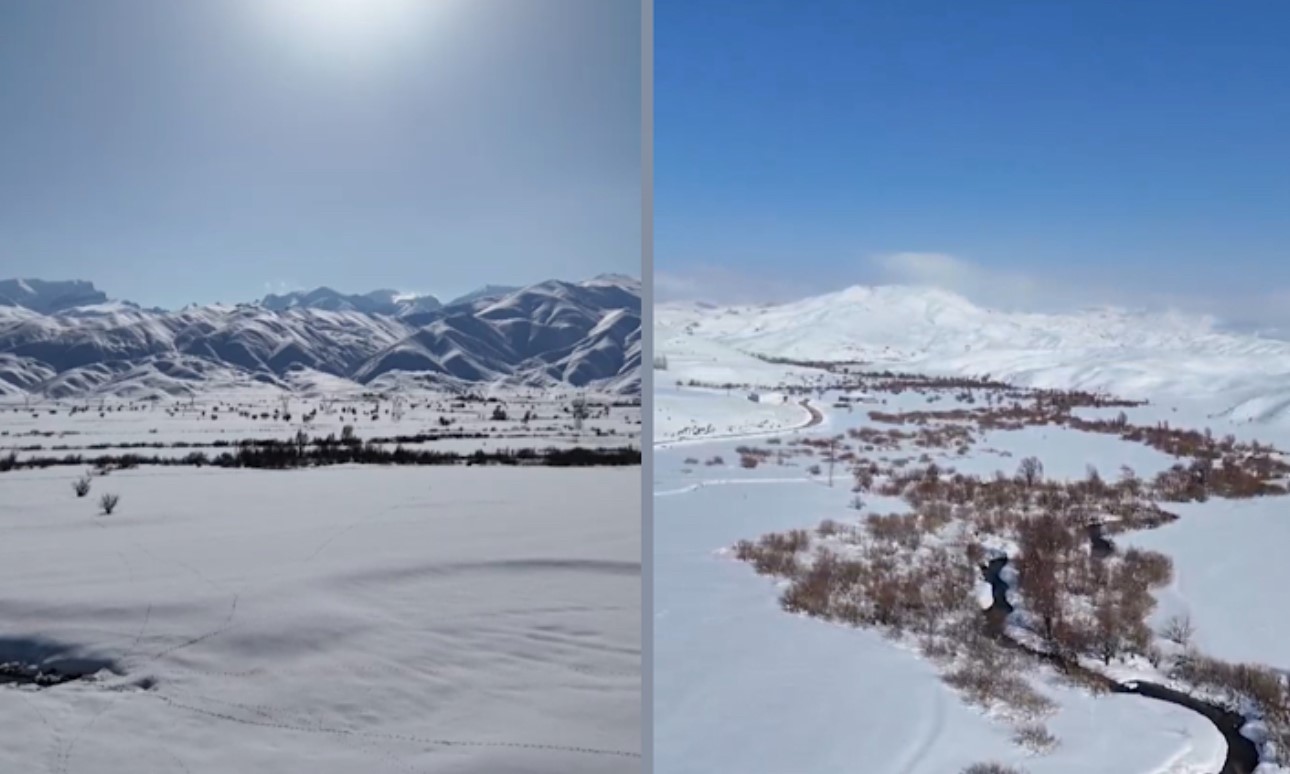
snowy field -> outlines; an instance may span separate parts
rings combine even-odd
[[[1175,559],[1175,579],[1160,595],[1159,620],[1178,614],[1190,615],[1197,628],[1196,643],[1207,652],[1228,660],[1261,662],[1290,670],[1290,619],[1280,590],[1290,588],[1290,565],[1285,556],[1290,543],[1290,508],[1284,498],[1232,501],[1215,500],[1204,504],[1186,504],[1175,507],[1181,520],[1151,531],[1125,535],[1125,544],[1160,551]]]
[[[99,772],[639,772],[640,763],[640,468],[423,467],[348,466],[280,471],[141,467],[92,477],[92,491],[81,500],[70,485],[85,472],[77,467],[0,472],[0,660],[97,675],[50,687],[0,684],[0,717],[9,734],[0,751],[0,771]],[[282,437],[295,433],[299,422],[200,416],[201,402],[193,410],[66,413],[0,412],[0,452],[10,443],[118,444],[159,438],[193,443],[208,437]],[[499,434],[521,423],[478,417],[493,404],[462,410],[427,408],[367,421],[319,414],[313,433],[337,432],[350,421],[364,437],[434,431],[438,415],[451,415],[453,427]],[[575,434],[559,403],[510,400],[507,411],[537,413],[529,440],[496,445],[544,447]],[[578,440],[587,446],[637,443],[639,408],[611,408],[608,415],[587,420]],[[120,495],[115,513],[103,516],[96,507],[103,492]],[[595,439],[593,426],[624,435]],[[31,438],[30,429],[56,436]]]
[[[700,388],[656,388],[654,400],[654,442],[667,444],[701,442],[724,438],[744,438],[761,434],[771,434],[788,429],[804,426],[811,421],[811,414],[796,401],[774,393],[759,394],[759,402],[750,401],[748,394]]]

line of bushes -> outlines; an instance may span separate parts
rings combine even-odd
[[[348,444],[331,444],[311,447],[278,442],[272,445],[244,445],[234,451],[211,456],[199,451],[180,457],[148,456],[134,454],[87,456],[73,455],[19,459],[8,458],[0,470],[43,468],[62,466],[91,466],[102,469],[125,469],[143,466],[207,466],[225,468],[287,469],[350,464],[386,465],[536,465],[552,467],[633,466],[641,464],[641,450],[634,447],[608,448],[570,448],[478,450],[469,454],[398,447],[387,449],[372,445]]]

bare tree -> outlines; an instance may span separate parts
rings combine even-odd
[[[585,396],[579,395],[572,400],[571,412],[574,420],[575,431],[581,432],[585,419],[589,417],[589,409]]]
[[[105,516],[112,514],[119,502],[119,496],[115,494],[104,494],[100,500],[100,505]]]
[[[1056,515],[1044,514],[1039,516],[1023,520],[1018,526],[1019,539],[1021,554],[1017,561],[1021,591],[1025,596],[1029,608],[1042,620],[1044,638],[1054,640],[1065,618],[1067,593],[1063,578],[1066,574],[1070,553],[1076,544],[1075,536]]]
[[[1188,646],[1195,632],[1195,628],[1188,614],[1171,616],[1163,625],[1160,631],[1161,636],[1185,648]]]
[[[1042,463],[1038,458],[1032,456],[1023,459],[1019,465],[1018,470],[1018,477],[1028,488],[1032,488],[1043,479],[1044,471]]]

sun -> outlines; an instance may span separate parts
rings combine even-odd
[[[268,30],[278,38],[281,45],[293,47],[315,59],[341,60],[351,65],[374,59],[401,46],[415,45],[422,39],[429,24],[450,0],[254,0],[252,8]]]

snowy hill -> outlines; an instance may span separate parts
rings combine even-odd
[[[1067,314],[1008,313],[980,307],[955,294],[927,287],[853,287],[839,292],[778,305],[717,307],[692,303],[661,305],[656,313],[656,351],[663,355],[687,355],[715,347],[748,355],[804,361],[861,361],[875,367],[950,374],[987,375],[1028,386],[1096,389],[1133,397],[1222,398],[1233,416],[1249,421],[1290,420],[1290,341],[1222,331],[1214,319],[1175,313],[1149,313],[1100,308]]]
[[[583,283],[548,282],[445,309],[430,297],[402,298],[387,290],[356,297],[327,289],[286,296],[271,296],[262,304],[191,306],[179,311],[148,310],[87,294],[90,303],[46,312],[23,305],[0,305],[0,396],[31,393],[60,397],[94,393],[136,397],[192,394],[205,389],[265,385],[287,389],[317,383],[416,383],[424,386],[499,383],[540,387],[566,385],[625,393],[640,391],[640,284],[615,284],[600,278]]]

